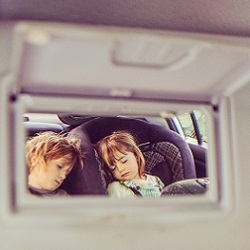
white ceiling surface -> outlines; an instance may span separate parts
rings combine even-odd
[[[17,30],[16,47],[20,46],[20,41],[24,42],[19,52],[15,51],[14,58],[17,81],[22,90],[29,92],[52,92],[78,94],[88,94],[95,89],[96,93],[104,95],[114,93],[114,89],[120,89],[119,94],[129,93],[133,96],[150,97],[162,97],[168,99],[179,99],[185,101],[201,101],[210,102],[223,93],[228,86],[240,84],[241,80],[247,81],[249,76],[249,47],[250,43],[249,39],[213,36],[198,36],[194,34],[176,33],[170,32],[128,29],[116,29],[101,27],[94,27],[84,26],[80,27],[44,25],[23,25]],[[121,47],[125,47],[125,51],[117,51],[117,42]],[[125,60],[121,63],[114,63],[114,60]],[[122,55],[118,59],[113,57],[118,54]]]

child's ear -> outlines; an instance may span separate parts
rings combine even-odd
[[[34,159],[37,157],[33,156],[30,158],[29,166],[30,164],[29,169],[29,173],[33,172],[35,170],[36,162],[38,160]]]
[[[38,161],[36,156],[32,155],[34,156],[31,156],[30,161],[32,167],[36,167],[34,166],[36,165]]]
[[[33,155],[32,157],[31,155],[30,162],[30,172],[34,171],[35,170],[39,170],[41,165],[41,161],[44,160],[37,157],[38,156]]]

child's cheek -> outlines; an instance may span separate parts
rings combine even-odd
[[[113,175],[115,178],[119,178],[119,175],[116,170],[115,172],[114,170]]]

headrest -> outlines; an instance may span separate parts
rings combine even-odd
[[[39,122],[35,122],[27,121],[23,123],[25,127],[27,134],[28,137],[31,137],[36,135],[37,133],[47,131],[51,131],[59,133],[60,132],[64,129],[63,128],[62,126],[58,124],[47,123]]]
[[[122,130],[126,130],[133,134],[139,144],[148,142],[152,142],[168,141],[174,143],[179,143],[183,141],[183,140],[177,133],[167,129],[163,126],[150,123],[142,119],[133,119],[122,117],[98,117],[94,119],[79,126],[89,134],[92,144],[96,144],[99,140],[115,131]]]
[[[83,195],[81,194],[90,195],[102,195],[106,194],[106,185],[104,177],[101,171],[100,166],[96,158],[94,150],[91,143],[88,135],[84,129],[77,127],[69,132],[68,136],[72,136],[76,137],[81,140],[81,149],[84,157],[83,162],[83,168],[76,166],[67,177],[63,184],[62,183],[62,188],[72,195]]]

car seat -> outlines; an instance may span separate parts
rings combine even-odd
[[[76,137],[81,140],[81,149],[83,156],[83,167],[75,166],[63,183],[61,187],[62,188],[72,195],[106,195],[106,183],[104,177],[101,173],[100,165],[97,160],[97,157],[94,150],[91,142],[87,133],[82,126],[78,126],[70,131],[67,136],[72,136]]]
[[[75,128],[70,132],[77,136],[85,143],[86,138],[89,145],[95,145],[99,140],[115,131],[122,130],[130,131],[136,139],[145,157],[146,164],[145,168],[147,172],[159,176],[166,186],[176,181],[193,178],[196,178],[196,174],[194,162],[192,154],[187,144],[180,135],[173,131],[169,130],[162,126],[150,123],[142,119],[131,119],[123,117],[97,117]],[[97,155],[93,147],[83,146],[83,151],[86,151],[88,155],[88,159],[85,165],[86,169],[78,177],[76,176],[75,182],[87,183],[80,188],[94,189],[102,194],[103,194],[110,180],[102,173]]]
[[[37,133],[47,131],[52,131],[58,133],[60,133],[64,129],[61,125],[57,124],[48,123],[42,122],[36,122],[26,121],[22,124],[24,124],[24,126],[26,134],[26,139],[30,138],[36,135]]]

